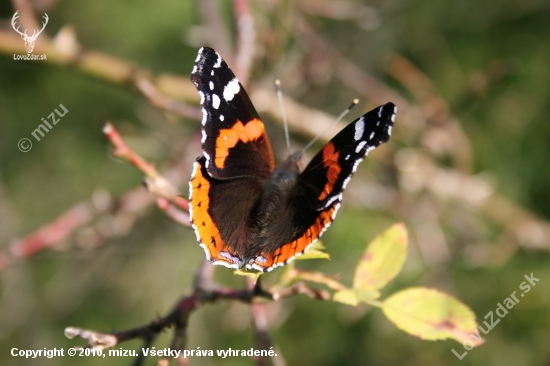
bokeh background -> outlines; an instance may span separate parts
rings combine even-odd
[[[97,1],[16,0],[0,2],[0,364],[5,365],[131,365],[132,358],[64,358],[27,360],[9,356],[10,349],[70,348],[85,342],[64,337],[65,326],[77,326],[101,331],[122,330],[145,324],[170,310],[181,295],[190,293],[194,273],[204,256],[191,229],[172,222],[154,204],[153,198],[140,185],[143,175],[132,166],[111,157],[111,147],[100,130],[110,120],[132,148],[157,165],[185,194],[192,161],[200,154],[199,120],[170,109],[163,95],[195,110],[199,97],[188,79],[199,46],[210,45],[220,52],[247,87],[266,124],[279,161],[285,157],[284,135],[272,85],[280,77],[287,100],[294,148],[303,145],[355,97],[362,100],[347,121],[380,104],[393,100],[399,109],[392,140],[369,155],[350,184],[339,217],[322,238],[333,260],[302,261],[298,267],[339,276],[350,285],[354,268],[368,241],[393,223],[404,221],[412,240],[405,269],[383,292],[384,296],[409,286],[429,286],[452,294],[475,311],[479,324],[532,273],[541,281],[485,336],[486,343],[459,360],[450,350],[465,351],[456,341],[426,342],[397,330],[378,309],[364,306],[355,307],[298,296],[268,305],[270,335],[288,365],[550,365],[550,254],[550,122],[550,2],[542,0],[450,1],[406,0],[374,1],[333,0],[257,1]],[[220,300],[193,313],[188,331],[188,346],[193,349],[249,349],[256,344],[248,305]],[[61,239],[34,255],[18,257],[18,241],[69,211],[91,215],[70,231]],[[50,19],[33,52],[47,55],[48,61],[14,61],[13,54],[24,54],[23,42],[9,24],[17,8],[29,30],[45,11]],[[30,134],[61,103],[69,112],[38,142]],[[202,358],[191,359],[191,365],[253,365],[249,358]],[[224,285],[244,288],[244,280],[219,267],[215,279]],[[29,152],[20,152],[17,141],[28,137],[34,145]],[[169,345],[169,330],[156,343],[157,349]],[[140,341],[121,343],[122,349],[139,349]],[[280,276],[281,268],[268,275],[267,282]],[[136,80],[150,80],[149,90]]]

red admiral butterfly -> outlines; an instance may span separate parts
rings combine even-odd
[[[371,150],[389,139],[396,112],[395,104],[388,103],[365,114],[344,128],[315,156],[304,170],[300,172],[301,151],[294,153],[277,166],[264,125],[244,89],[221,56],[212,49],[204,47],[199,50],[190,78],[200,93],[202,112],[202,141],[203,155],[195,162],[189,185],[189,202],[191,222],[199,243],[204,249],[208,260],[214,264],[236,269],[243,268],[270,271],[278,266],[282,266],[309,249],[334,220],[342,199],[342,193],[358,165]]]

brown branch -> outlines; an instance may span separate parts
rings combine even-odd
[[[217,286],[212,282],[214,266],[204,260],[196,273],[193,293],[189,296],[181,298],[166,316],[156,319],[146,325],[119,332],[104,333],[73,327],[67,327],[65,331],[66,336],[70,338],[79,337],[87,340],[90,347],[95,348],[106,348],[113,347],[125,341],[136,339],[143,339],[146,347],[152,344],[161,332],[174,326],[174,335],[170,347],[175,350],[184,350],[186,346],[186,332],[190,315],[202,305],[220,300],[229,300],[245,302],[252,305],[252,312],[257,335],[257,349],[267,349],[272,344],[267,331],[267,318],[262,301],[275,301],[300,294],[325,301],[330,299],[330,295],[327,291],[319,290],[310,287],[305,283],[301,281],[292,285],[285,289],[274,292],[264,290],[261,286],[259,279],[255,284],[248,278],[248,288],[240,290]],[[133,365],[140,365],[145,360],[141,354]],[[256,359],[259,365],[264,365],[265,359]]]
[[[221,299],[234,300],[250,303],[257,298],[262,298],[272,300],[273,296],[269,293],[259,288],[255,288],[250,290],[238,290],[219,288],[209,290],[197,288],[192,295],[182,298],[168,315],[153,321],[147,325],[120,332],[104,333],[92,331],[74,327],[67,327],[64,334],[69,338],[79,337],[87,340],[90,346],[94,348],[106,348],[113,347],[125,341],[136,339],[144,339],[150,344],[165,329],[175,325],[179,336],[174,338],[173,345],[177,345],[181,350],[185,345],[184,340],[180,339],[178,343],[178,338],[183,337],[187,326],[189,317],[193,311],[203,304],[217,301]]]

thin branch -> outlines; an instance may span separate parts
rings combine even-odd
[[[250,303],[256,298],[262,298],[272,300],[273,296],[264,290],[253,289],[251,290],[237,290],[221,288],[211,290],[199,289],[195,289],[192,295],[182,298],[168,315],[155,320],[148,324],[143,326],[120,332],[104,333],[81,329],[82,328],[70,327],[66,328],[65,333],[67,337],[72,338],[77,336],[87,340],[92,347],[97,348],[106,348],[113,347],[125,341],[140,338],[155,337],[162,331],[177,323],[186,325],[189,315],[201,305],[205,303],[214,302],[221,299],[234,300]]]
[[[100,214],[108,212],[111,208],[111,202],[104,202],[100,203],[89,200],[76,205],[62,214],[52,221],[26,236],[20,239],[14,239],[9,245],[9,249],[0,252],[0,271],[15,261],[27,258],[45,249],[53,247],[54,245],[67,238],[78,228],[83,226],[91,221]]]
[[[175,222],[181,225],[186,226],[190,226],[190,217],[188,213],[181,210],[182,207],[176,207],[176,205],[171,204],[168,200],[160,196],[157,200],[157,204],[158,208],[162,210],[167,216]],[[187,208],[185,211],[188,211],[188,202],[185,199],[185,205]]]
[[[254,284],[248,278],[248,288],[240,290],[216,286],[212,281],[214,267],[205,260],[196,272],[193,293],[189,296],[181,298],[166,316],[156,319],[146,325],[124,331],[107,333],[98,332],[69,326],[65,331],[66,336],[70,338],[79,337],[87,340],[89,345],[93,348],[106,348],[113,347],[125,341],[136,339],[143,339],[146,346],[151,345],[160,333],[168,328],[175,327],[174,334],[170,347],[175,350],[184,350],[186,346],[186,331],[190,315],[202,305],[220,300],[229,300],[245,302],[252,305],[253,316],[257,334],[257,349],[267,349],[272,344],[267,331],[267,318],[262,301],[275,301],[300,294],[323,300],[330,300],[330,294],[326,291],[313,289],[303,282],[296,283],[287,288],[274,293],[264,290],[258,281]],[[144,360],[144,355],[140,355],[133,365],[141,365]],[[264,365],[265,359],[256,359],[259,365]]]
[[[138,154],[129,148],[112,124],[107,123],[103,130],[103,132],[114,148],[113,155],[129,162],[145,174],[145,185],[149,192],[158,197],[165,199],[179,208],[187,211],[189,208],[187,200],[180,196],[179,191],[164,177],[158,172],[154,165],[147,162]],[[158,201],[158,206],[166,212],[170,212],[171,217],[176,218],[177,223],[182,218],[177,217],[176,213],[170,211],[166,206],[166,201]]]
[[[143,78],[136,81],[136,86],[138,89],[150,102],[154,106],[160,109],[173,112],[181,116],[183,116],[198,120],[202,119],[202,112],[198,108],[190,106],[181,102],[178,102],[162,94],[152,82],[148,79]]]
[[[234,71],[237,76],[238,74],[239,81],[246,87],[248,84],[251,66],[255,56],[255,49],[256,31],[254,25],[254,19],[252,15],[249,0],[233,0],[234,12],[237,24],[237,42],[236,53],[234,59]]]
[[[204,23],[202,27],[207,36],[208,43],[222,55],[227,63],[232,65],[234,56],[232,50],[232,42],[229,34],[231,33],[224,20],[224,18],[220,9],[221,3],[215,0],[202,0],[197,3],[200,11],[203,22]]]
[[[252,303],[251,308],[254,328],[256,335],[256,349],[261,350],[268,350],[273,343],[268,332],[268,321],[265,304],[261,303]],[[247,277],[247,286],[261,292],[261,275],[255,283],[250,277]],[[257,356],[256,361],[257,365],[262,366],[266,365],[267,357]],[[277,357],[281,357],[280,352]]]

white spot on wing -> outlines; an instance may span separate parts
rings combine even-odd
[[[228,102],[232,100],[237,93],[239,92],[240,88],[238,80],[234,78],[225,86],[223,94],[224,99]]]
[[[207,111],[203,108],[201,108],[203,115],[202,120],[201,122],[203,126],[206,125],[207,119],[208,119],[208,115]]]
[[[199,233],[195,224],[193,220],[193,187],[192,183],[195,176],[197,172],[200,168],[200,164],[196,161],[193,166],[193,172],[189,184],[189,213],[190,221],[196,235],[198,244],[204,249],[206,256],[207,260],[210,260],[210,253],[208,249],[202,242]]]
[[[217,60],[215,64],[212,66],[215,68],[219,68],[221,65],[222,59],[220,55],[216,53],[217,55]]]
[[[362,160],[363,159],[358,159],[354,164],[352,168],[352,173],[355,173],[359,164]]]
[[[220,115],[219,117],[220,121],[224,121],[224,115]]]
[[[342,188],[344,189],[348,186],[347,185],[351,179],[351,175],[349,176],[344,180]]]
[[[200,59],[204,49],[202,46],[198,52],[197,56],[195,60],[195,62],[198,62]]]
[[[215,94],[213,94],[212,97],[212,104],[213,108],[218,109],[220,104],[220,98]]]
[[[197,72],[197,67],[195,64],[192,71],[192,75],[193,74]]]
[[[214,70],[211,71],[211,76],[214,76]]]
[[[209,84],[210,89],[213,90],[214,89],[214,85],[213,81],[210,81]]]
[[[369,140],[372,140],[375,134],[374,130],[370,135],[369,138]]]
[[[364,141],[361,141],[357,146],[355,150],[356,153],[359,153],[363,148],[366,144],[368,142]]]
[[[375,147],[376,146],[369,146],[366,150],[364,154],[364,156],[367,156],[369,152],[373,150]]]
[[[238,264],[229,264],[228,262],[224,261],[215,260],[210,262],[215,265],[220,265],[224,266],[228,268],[237,270],[238,268]],[[219,254],[223,256],[221,252]],[[223,253],[225,253],[224,251]],[[209,258],[208,260],[210,260]]]
[[[341,194],[332,197],[328,200],[324,207],[325,209],[329,207],[333,204],[333,202],[338,200],[339,202],[342,198],[342,194],[340,193]]]
[[[364,121],[364,117],[361,117],[355,124],[355,132],[354,137],[355,141],[358,141],[362,136],[364,132],[364,125],[365,125]]]
[[[205,130],[203,128],[202,133],[201,143],[205,143],[207,137],[206,134]]]
[[[206,159],[205,168],[208,168],[209,166],[210,160],[210,156],[204,151],[203,150],[203,155],[204,155]]]

